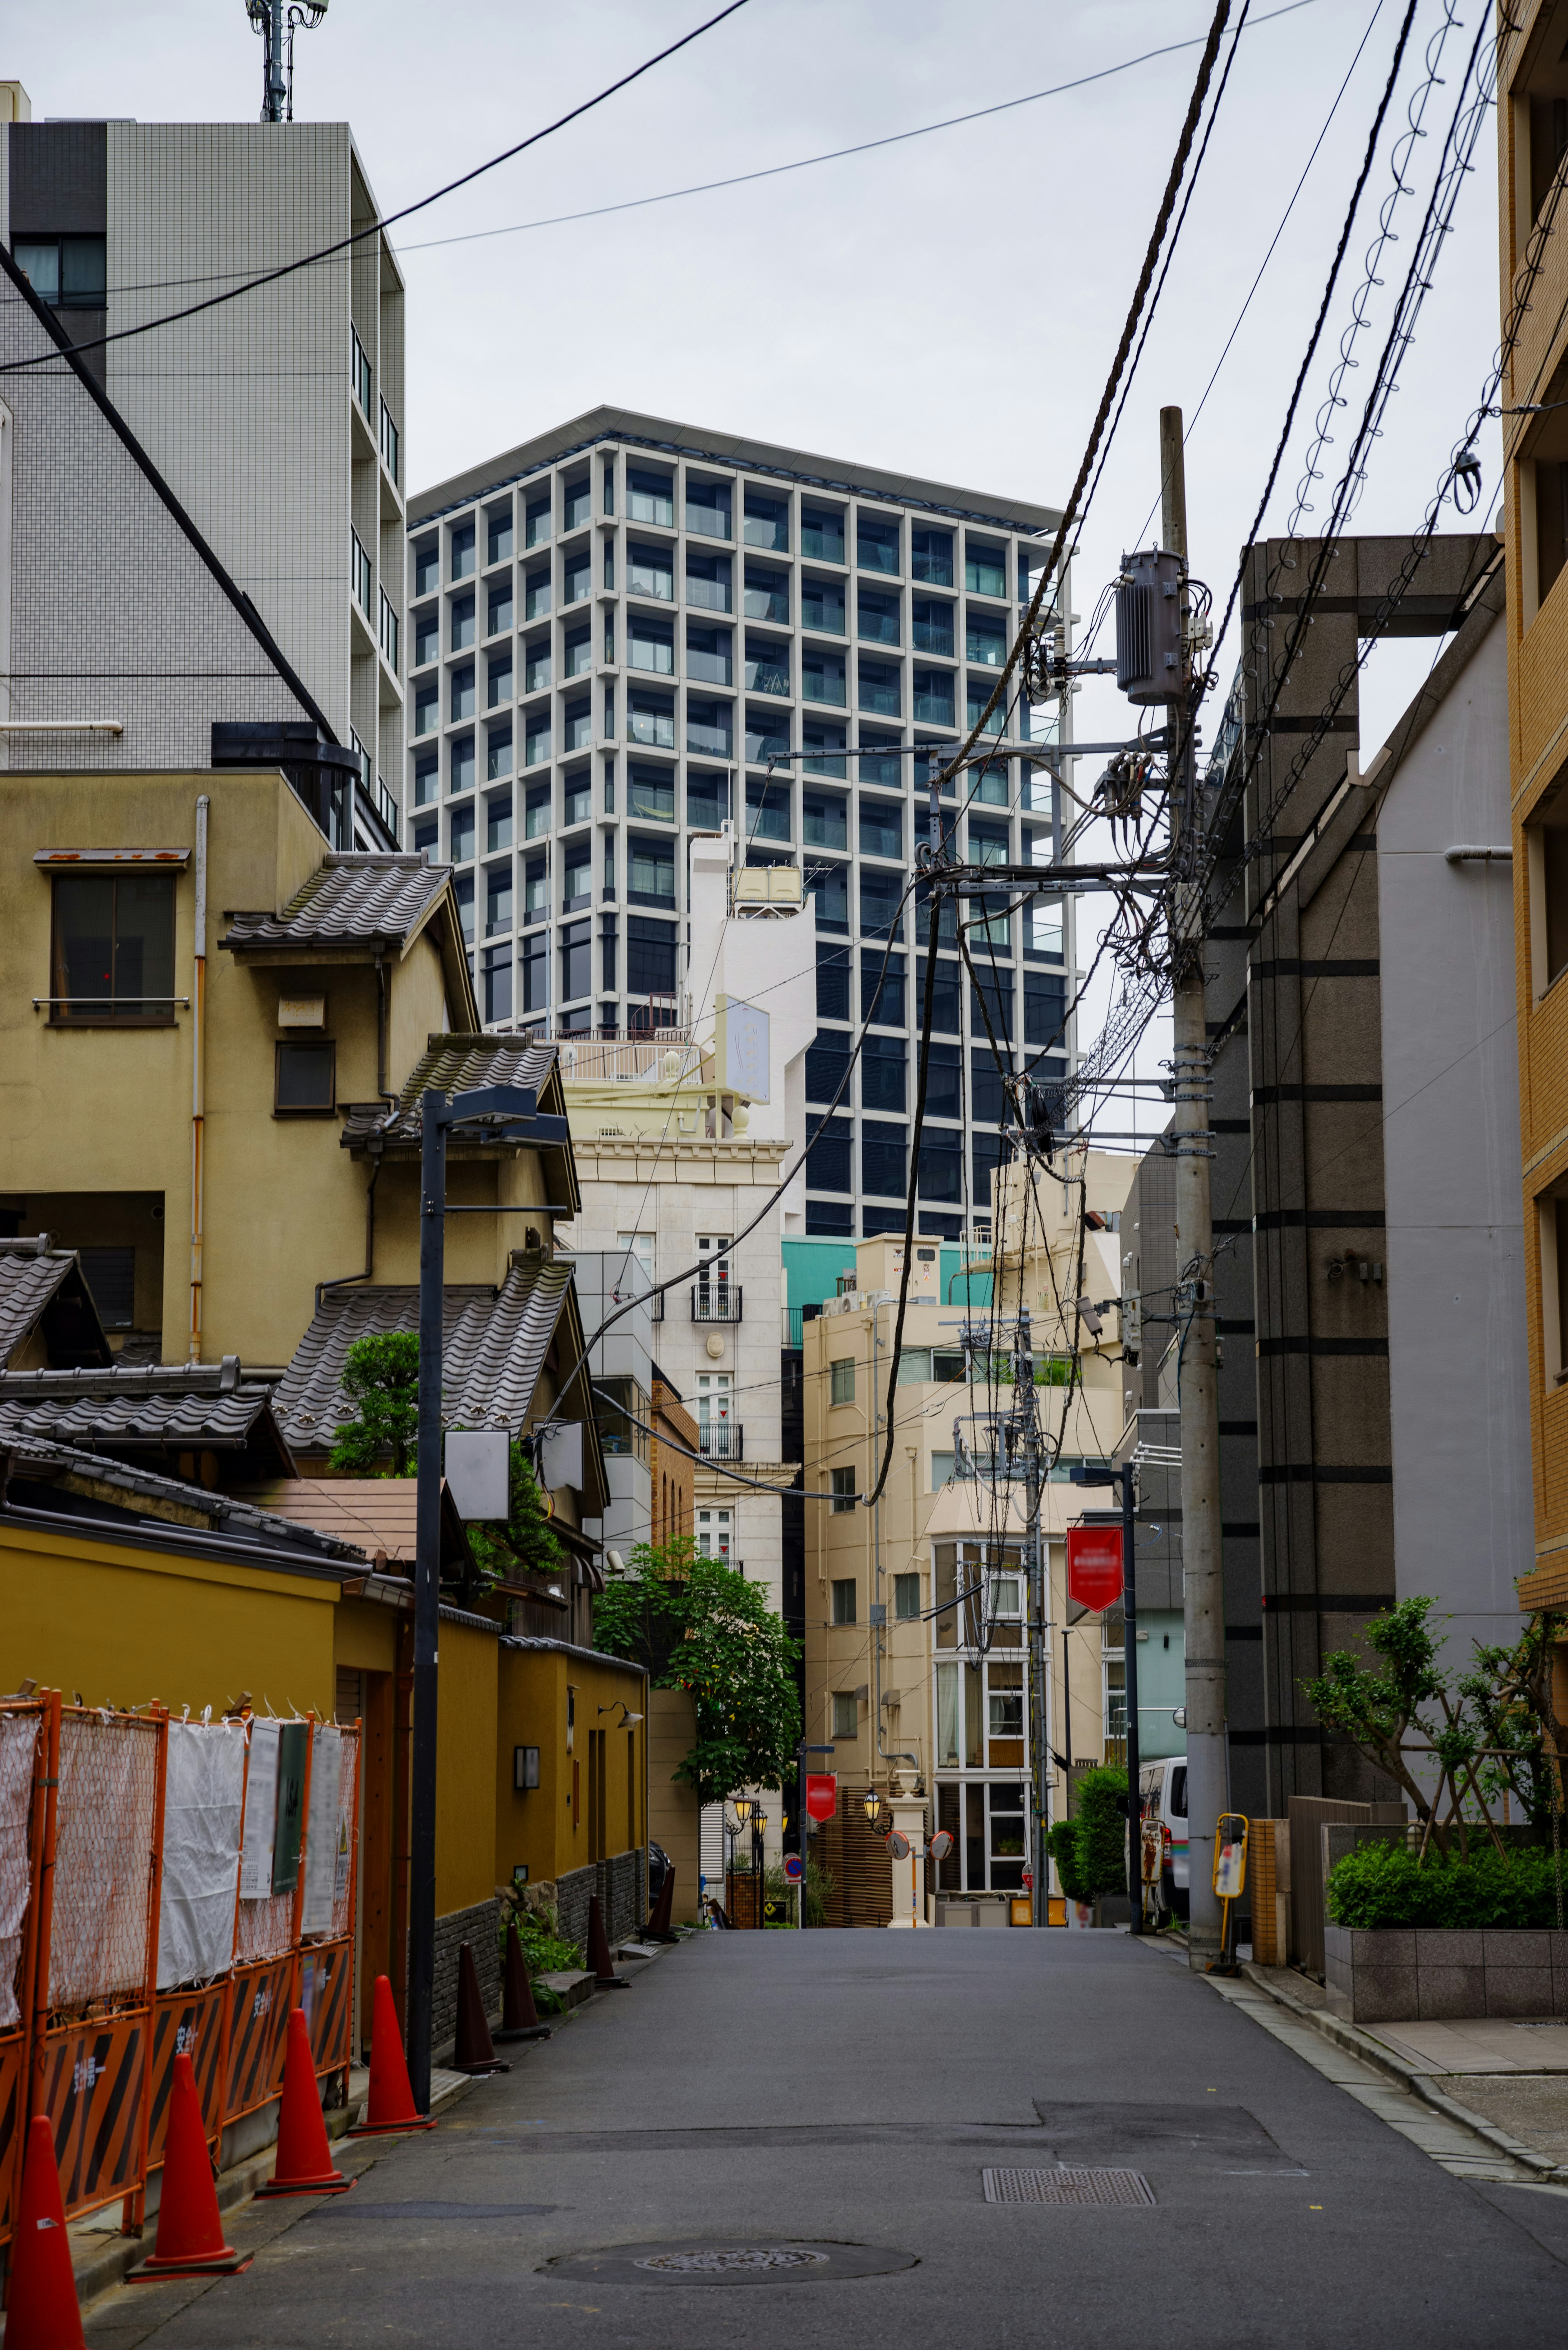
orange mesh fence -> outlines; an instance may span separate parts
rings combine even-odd
[[[149,1939],[156,1859],[157,1814],[161,1724],[156,1718],[71,1708],[62,1709],[47,2004],[54,2014],[93,2006],[107,2008],[144,2001],[149,1988]]]

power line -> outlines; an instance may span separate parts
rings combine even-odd
[[[326,247],[277,266],[182,309],[70,347],[78,354],[120,342],[223,306],[244,294],[337,255],[460,190],[581,118],[739,11],[748,0],[729,0],[719,12],[550,123],[423,197],[376,219]],[[54,350],[30,359],[0,364],[0,374],[33,369],[59,355]]]

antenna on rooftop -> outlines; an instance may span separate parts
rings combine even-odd
[[[264,101],[260,119],[265,121],[293,120],[294,42],[296,28],[316,29],[327,15],[328,0],[246,0],[247,14],[252,28],[263,37],[265,46]]]

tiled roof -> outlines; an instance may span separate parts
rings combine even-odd
[[[36,1238],[0,1242],[0,1366],[6,1365],[75,1274],[73,1296],[60,1301],[80,1326],[81,1351],[97,1352],[106,1363],[110,1353],[74,1251],[48,1247],[47,1234]]]
[[[367,1555],[358,1544],[242,1501],[80,1448],[31,1436],[16,1436],[0,1442],[7,1479],[47,1482],[75,1479],[118,1490],[115,1505],[135,1513],[139,1501],[176,1505],[204,1519],[212,1531],[239,1539],[314,1555],[319,1559],[363,1568]]]
[[[443,1295],[443,1417],[446,1423],[520,1430],[529,1415],[541,1370],[571,1285],[570,1263],[542,1259],[512,1265],[499,1291],[485,1285],[448,1285]],[[337,1426],[352,1414],[339,1382],[350,1346],[360,1337],[418,1330],[419,1290],[411,1286],[360,1287],[326,1296],[275,1391],[274,1408],[287,1442],[298,1451],[319,1452],[330,1447]]]
[[[182,1385],[177,1369],[137,1366],[119,1375],[104,1371],[79,1374],[47,1372],[0,1375],[0,1445],[30,1436],[85,1446],[188,1446],[233,1451],[258,1443],[285,1461],[288,1455],[272,1417],[272,1388],[260,1385],[235,1385],[223,1390],[209,1384]]]
[[[389,1114],[379,1103],[348,1105],[340,1141],[348,1148],[362,1147],[369,1136],[379,1131],[386,1143],[410,1145],[419,1143],[421,1128],[421,1100],[428,1089],[453,1093],[483,1085],[504,1084],[532,1087],[542,1099],[556,1066],[556,1045],[530,1039],[474,1035],[433,1036],[401,1088],[397,1109]]]
[[[417,931],[449,884],[452,871],[414,854],[329,852],[319,869],[296,894],[280,916],[265,910],[236,912],[220,945],[242,952],[251,947],[354,944],[378,941],[402,942]]]

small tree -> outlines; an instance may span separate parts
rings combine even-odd
[[[509,1516],[504,1525],[471,1523],[467,1529],[470,1550],[482,1572],[494,1578],[504,1578],[514,1565],[538,1572],[557,1573],[565,1564],[561,1546],[552,1528],[547,1501],[517,1443],[509,1446]]]
[[[393,1333],[362,1337],[351,1343],[339,1384],[357,1409],[355,1418],[337,1426],[329,1465],[351,1474],[407,1476],[418,1426],[418,1336],[411,1333]],[[384,1455],[390,1451],[390,1467],[384,1466]]]
[[[1128,1789],[1126,1771],[1114,1765],[1085,1772],[1077,1788],[1077,1811],[1072,1818],[1054,1822],[1046,1841],[1066,1898],[1083,1902],[1127,1889],[1126,1816],[1119,1806]]]

